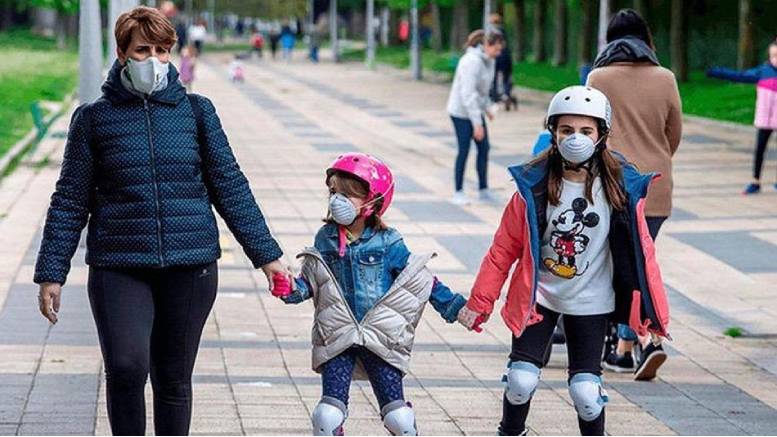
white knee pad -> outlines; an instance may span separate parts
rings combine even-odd
[[[523,361],[516,361],[508,363],[508,370],[501,380],[506,384],[505,395],[509,403],[516,405],[521,405],[525,404],[530,400],[537,388],[540,378],[541,371],[538,367],[531,363]]]
[[[389,403],[382,408],[381,414],[386,429],[394,436],[417,436],[417,430],[415,416],[411,404],[400,400]]]
[[[311,417],[313,430],[313,435],[320,436],[326,436],[343,435],[343,425],[347,415],[347,410],[345,405],[337,399],[325,397],[324,396],[314,410]]]
[[[582,420],[589,422],[598,418],[608,400],[608,396],[602,385],[601,377],[590,373],[580,373],[573,376],[569,382],[569,392],[579,416]]]

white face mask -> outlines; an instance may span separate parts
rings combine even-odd
[[[148,95],[152,93],[166,88],[167,84],[167,76],[170,64],[161,62],[157,57],[150,57],[142,61],[137,61],[130,58],[127,59],[125,68],[134,89],[139,92]]]
[[[575,133],[566,137],[559,143],[558,148],[560,153],[565,160],[573,164],[579,164],[585,162],[594,155],[596,145],[592,139],[586,135],[578,133]]]
[[[357,209],[347,196],[341,193],[335,193],[329,197],[329,209],[332,217],[336,223],[345,226],[351,225],[357,217],[358,213]]]

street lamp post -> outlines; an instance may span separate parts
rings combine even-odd
[[[102,35],[99,0],[80,0],[79,29],[79,100],[82,104],[94,102],[100,95],[100,88],[102,80]]]
[[[329,16],[330,32],[330,44],[332,48],[334,62],[339,62],[339,58],[338,31],[337,0],[330,0]]]
[[[601,52],[601,51],[606,44],[606,36],[610,15],[610,0],[600,0],[599,5],[599,20],[597,52]]]
[[[418,10],[418,0],[411,0],[410,18],[411,22],[411,49],[410,56],[412,75],[414,80],[422,80],[421,57],[419,35]]]
[[[483,17],[483,28],[484,30],[488,28],[489,26],[489,18],[491,14],[491,0],[484,0]]]
[[[370,68],[372,68],[374,64],[375,54],[375,44],[374,19],[374,0],[367,0],[366,23],[366,40],[367,44],[366,57],[366,65]]]

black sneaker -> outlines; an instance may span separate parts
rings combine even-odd
[[[667,355],[660,344],[657,346],[650,342],[647,347],[643,348],[639,345],[637,345],[638,350],[641,349],[639,364],[634,374],[634,379],[640,381],[649,381],[655,378],[659,369],[667,359]]]
[[[625,352],[622,356],[614,352],[608,355],[602,364],[605,369],[618,373],[629,373],[634,371],[634,361],[631,352]]]

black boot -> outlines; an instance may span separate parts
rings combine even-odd
[[[597,418],[592,421],[584,421],[578,415],[578,420],[580,432],[582,436],[603,436],[605,432],[605,411],[603,408],[601,412]]]
[[[526,435],[527,431],[525,424],[529,410],[531,401],[521,405],[515,405],[510,403],[505,396],[503,399],[503,417],[498,429],[498,435],[507,436],[517,436]]]

